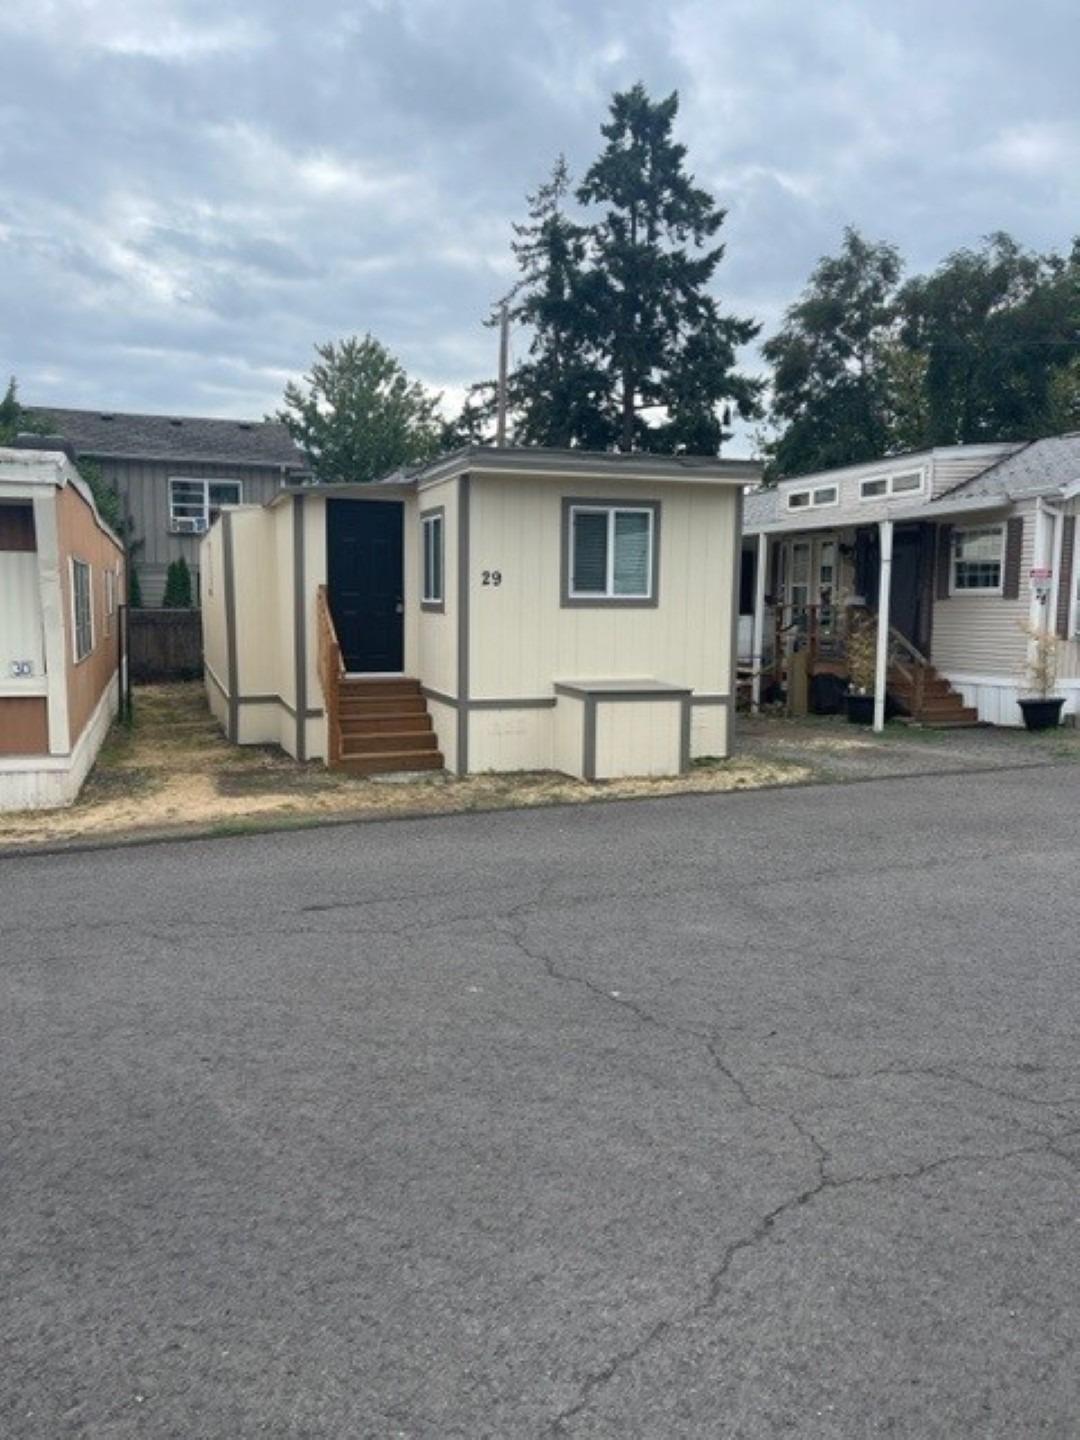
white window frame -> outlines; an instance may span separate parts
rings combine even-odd
[[[860,501],[882,501],[899,496],[905,498],[923,494],[926,487],[926,473],[924,468],[900,470],[886,474],[877,474],[865,477],[859,482],[859,493]],[[904,479],[912,476],[918,476],[919,485],[896,492],[894,483],[899,479]],[[880,494],[866,494],[866,487],[872,484],[877,485],[884,483],[886,489]]]
[[[950,539],[949,578],[949,598],[1003,596],[1004,590],[1007,527],[1004,522],[988,524],[960,526],[953,529]],[[956,581],[959,553],[958,540],[962,535],[998,531],[1000,541],[999,582],[996,587],[957,587]]]
[[[211,486],[227,485],[235,487],[237,499],[226,504],[243,504],[243,481],[229,477],[203,477],[171,476],[169,480],[169,532],[175,534],[204,534],[210,527],[210,511],[209,490]],[[174,508],[177,502],[191,508],[196,502],[191,497],[178,502],[174,498],[174,487],[181,484],[187,486],[202,486],[202,506],[201,515],[177,515]],[[181,520],[196,520],[196,525],[192,527],[181,524]]]
[[[94,621],[93,588],[93,573],[91,564],[78,557],[71,556],[69,560],[71,591],[71,639],[73,662],[77,666],[93,654],[96,644]],[[89,643],[87,648],[80,652],[79,642],[78,589],[77,576],[80,568],[85,571],[88,620]]]
[[[786,498],[786,507],[788,511],[801,512],[838,506],[840,502],[840,486],[831,482],[826,484],[802,487],[788,492]],[[792,503],[795,498],[804,495],[809,497],[809,503],[802,505],[796,505]],[[832,499],[823,500],[818,498],[821,494],[832,491]]]
[[[445,570],[445,509],[441,506],[421,513],[421,605],[425,610],[442,611],[445,606],[446,577]],[[432,547],[432,581],[436,567],[434,563],[435,545],[439,557],[438,572],[440,583],[437,594],[435,585],[429,586],[429,542]]]
[[[569,508],[567,546],[567,597],[576,602],[626,603],[637,604],[654,601],[654,555],[657,515],[656,507],[630,504],[574,503]],[[647,546],[647,574],[646,587],[643,592],[616,593],[614,587],[616,517],[622,514],[642,514],[648,517]],[[601,591],[579,591],[574,588],[574,545],[576,516],[583,513],[603,514],[607,516],[606,562],[605,589]]]
[[[104,581],[104,634],[107,638],[112,632],[112,620],[116,607],[116,594],[118,575],[114,568],[107,568],[103,571]]]

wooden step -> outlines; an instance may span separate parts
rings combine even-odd
[[[355,773],[370,774],[421,771],[436,771],[444,769],[444,760],[441,752],[427,750],[423,751],[372,752],[344,755],[337,763],[337,768]]]
[[[401,694],[378,699],[363,697],[342,696],[339,703],[339,715],[359,717],[382,717],[400,714],[426,714],[426,701],[422,695]]]
[[[342,734],[342,755],[370,753],[385,751],[398,752],[432,750],[437,750],[437,740],[433,730],[418,732],[401,732],[381,734]]]
[[[347,712],[341,716],[340,725],[343,734],[356,735],[427,731],[433,729],[430,715],[422,710],[416,712],[358,715]]]
[[[381,678],[361,677],[346,677],[340,683],[340,691],[342,698],[360,697],[370,699],[378,699],[400,695],[420,695],[420,682],[416,679],[404,677]]]

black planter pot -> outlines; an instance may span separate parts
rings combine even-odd
[[[1064,696],[1051,698],[1035,698],[1019,699],[1019,704],[1023,714],[1025,726],[1028,731],[1034,732],[1059,727],[1062,708],[1065,702]]]
[[[875,699],[874,695],[863,695],[849,693],[846,697],[847,720],[853,724],[872,725],[874,718]]]

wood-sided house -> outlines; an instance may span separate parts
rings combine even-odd
[[[45,422],[70,448],[77,461],[90,460],[99,466],[104,480],[118,492],[131,525],[133,567],[138,574],[143,605],[161,606],[169,564],[183,556],[192,571],[194,595],[198,596],[198,549],[201,536],[209,529],[222,506],[265,502],[284,485],[298,483],[307,473],[307,462],[281,423],[169,415],[155,415],[49,407],[31,407],[34,419]]]
[[[120,609],[125,582],[123,545],[98,514],[92,495],[65,453],[5,447],[0,450],[0,810],[55,807],[74,800],[108,730],[119,703]]]
[[[740,656],[752,679],[754,701],[786,685],[792,656],[805,651],[812,707],[831,709],[847,679],[846,636],[854,607],[865,606],[877,622],[877,727],[884,722],[886,703],[929,724],[1022,724],[1019,706],[1032,627],[1054,631],[1062,640],[1059,691],[1067,696],[1066,714],[1080,711],[1080,663],[1076,518],[1080,505],[1080,433],[1022,443],[938,448],[790,479],[746,496],[740,616]]]
[[[474,446],[376,484],[291,488],[258,507],[227,508],[202,542],[204,654],[208,700],[229,736],[240,743],[278,742],[293,755],[364,772],[448,768],[457,773],[555,769],[585,778],[680,773],[696,755],[726,756],[731,745],[741,501],[744,487],[761,476],[753,462]]]

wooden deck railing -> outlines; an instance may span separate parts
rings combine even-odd
[[[341,756],[340,689],[346,672],[340,645],[329,606],[327,586],[318,586],[316,606],[318,656],[318,672],[322,686],[327,723],[327,762],[330,767],[337,764]]]
[[[911,686],[910,703],[911,714],[921,714],[925,698],[925,689],[928,672],[931,668],[930,661],[897,629],[890,627],[889,636],[889,668],[898,672]]]

